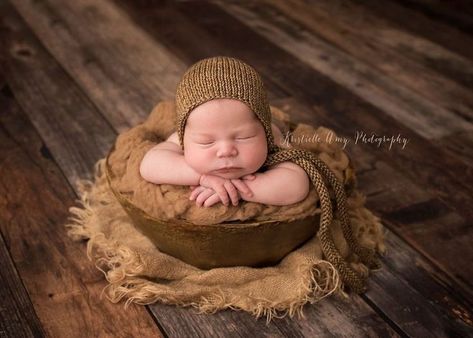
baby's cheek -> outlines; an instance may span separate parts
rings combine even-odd
[[[248,157],[248,161],[253,170],[257,170],[263,165],[266,160],[267,156],[267,148],[263,145],[258,145],[253,147],[247,152]]]
[[[203,173],[208,171],[208,165],[210,161],[206,155],[207,154],[197,151],[192,150],[194,149],[189,149],[189,150],[185,155],[186,162],[195,170],[198,172]]]

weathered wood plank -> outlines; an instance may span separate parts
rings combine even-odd
[[[405,330],[411,337],[435,337],[458,336],[462,337],[473,336],[473,316],[471,299],[467,299],[457,293],[457,285],[439,269],[434,269],[411,248],[391,233],[386,233],[386,242],[388,250],[387,256],[383,259],[384,267],[371,277],[370,289],[363,297],[367,299],[382,311],[392,320]],[[437,278],[441,279],[442,283],[436,282]]]
[[[473,132],[469,131],[458,133],[434,141],[434,144],[445,149],[463,160],[471,168],[473,168]]]
[[[60,170],[55,164],[49,151],[37,134],[13,98],[1,97],[1,106],[5,108],[0,118],[1,125],[0,140],[2,157],[0,193],[2,208],[0,215],[0,228],[22,280],[30,296],[47,336],[58,337],[107,336],[123,337],[132,336],[159,336],[159,331],[143,307],[133,306],[126,311],[104,299],[100,299],[101,291],[105,285],[102,274],[91,265],[84,254],[84,246],[73,242],[66,236],[66,229],[60,225],[65,223],[68,216],[68,207],[74,204],[74,195]]]
[[[115,138],[108,123],[97,113],[93,104],[77,86],[71,86],[72,80],[54,61],[48,62],[42,67],[37,67],[37,63],[46,60],[52,60],[49,54],[39,47],[38,42],[32,38],[19,19],[8,6],[2,6],[2,23],[4,43],[3,55],[6,77],[17,98],[35,126],[40,130],[44,127],[51,126],[60,131],[66,131],[57,136],[55,142],[50,142],[51,135],[45,133],[41,135],[49,145],[51,150],[68,148],[63,152],[64,156],[55,159],[71,180],[90,177],[91,169],[96,161],[105,155]],[[71,123],[71,118],[89,122],[86,130],[78,123]],[[87,149],[88,157],[83,157],[76,149]],[[44,97],[45,89],[52,94],[48,102]],[[68,119],[58,119],[57,116],[66,116]],[[42,110],[48,114],[35,113]],[[93,142],[93,146],[87,147],[91,142]]]
[[[44,337],[45,333],[37,316],[27,292],[11,258],[2,235],[0,233],[0,297],[1,301],[0,316],[0,336],[16,338],[19,337]],[[5,208],[4,205],[5,199],[0,199],[0,213],[4,213]],[[4,107],[0,104],[0,109],[4,112]],[[4,155],[3,149],[0,153],[3,159]],[[6,89],[2,85],[2,90]],[[0,186],[0,191],[4,190]],[[0,215],[0,219],[5,218]]]
[[[402,329],[391,323],[392,327],[389,331],[383,322],[383,318],[369,308],[362,297],[350,297],[348,300],[333,298],[329,301],[323,302],[314,306],[308,306],[305,311],[306,319],[294,321],[287,319],[276,321],[276,325],[279,327],[286,337],[294,337],[294,326],[303,337],[329,337],[333,336],[338,337],[389,337],[406,336],[406,334]],[[346,324],[341,324],[338,319],[341,315],[346,316],[351,320]],[[348,302],[351,306],[346,306]]]
[[[351,32],[365,38],[359,42],[373,41],[391,50],[393,53],[412,60],[419,64],[423,64],[427,69],[432,69],[446,77],[469,89],[473,89],[473,73],[472,60],[464,57],[434,42],[430,39],[409,32],[402,26],[394,24],[387,19],[373,13],[364,6],[351,1],[344,0],[331,2],[324,0],[320,1],[312,1],[310,5],[325,17],[333,17],[337,23],[341,23],[345,27],[350,26]],[[457,95],[456,91],[449,91],[448,94],[454,97]],[[451,34],[450,39],[455,40],[459,34]],[[461,87],[454,87],[450,89],[459,89],[467,94]]]
[[[423,64],[407,58],[403,50],[406,43],[410,44],[412,50],[413,43],[428,45],[431,52],[440,49],[433,44],[402,33],[393,29],[388,30],[380,28],[376,29],[379,21],[371,20],[365,23],[369,18],[366,14],[362,21],[354,17],[350,17],[353,13],[346,14],[344,5],[331,10],[337,14],[324,12],[321,8],[324,1],[317,1],[311,4],[296,0],[289,1],[267,1],[268,5],[280,11],[286,16],[301,24],[312,33],[318,35],[344,51],[357,58],[413,91],[420,94],[434,103],[450,111],[452,115],[458,114],[462,117],[473,119],[473,99],[471,95],[471,91],[430,69]],[[473,67],[470,61],[464,59],[463,63],[469,66],[464,70],[465,74],[473,74]],[[442,48],[443,54],[449,53]],[[261,4],[253,7],[260,8]],[[435,58],[433,53],[431,58]]]
[[[188,337],[191,331],[193,337],[249,337],[258,334],[258,336],[285,337],[343,336],[358,337],[364,336],[375,337],[397,337],[399,333],[405,335],[399,328],[397,333],[385,323],[381,317],[377,314],[359,297],[353,297],[348,300],[343,300],[334,297],[304,308],[304,318],[292,318],[286,317],[282,319],[275,318],[262,332],[261,328],[266,318],[260,318],[256,320],[248,314],[227,310],[219,312],[210,316],[200,315],[191,310],[177,308],[165,305],[160,305],[157,315],[162,326],[169,336],[176,337]]]
[[[192,333],[199,332],[203,336],[207,336],[213,333],[218,332],[225,336],[231,335],[238,336],[248,336],[248,333],[256,333],[260,335],[283,336],[277,326],[273,324],[266,326],[263,320],[255,321],[250,315],[240,312],[229,311],[213,316],[194,316],[191,310],[157,304],[149,307],[168,334],[187,336]],[[333,315],[338,323],[349,328],[355,326],[352,322],[352,318],[356,317],[359,307],[363,310],[361,313],[363,319],[367,318],[365,328],[355,330],[360,333],[365,332],[371,334],[376,332],[393,333],[387,324],[363,302],[359,302],[360,304],[356,310],[351,308],[350,304],[340,306],[340,310]],[[49,129],[47,125],[42,125],[38,127],[42,133],[51,135],[49,142],[55,143],[62,139],[59,131],[54,129],[58,125],[53,123]],[[62,150],[56,148],[50,152],[56,157],[68,157],[61,151],[68,151],[66,147]],[[87,129],[88,124],[97,122],[88,119],[76,120],[76,123]],[[77,148],[81,156],[89,156],[85,150],[87,147],[84,149]],[[291,330],[292,321],[288,321],[285,330]],[[56,114],[55,118],[61,120],[67,119],[67,116],[60,116]],[[46,98],[52,93],[42,91]],[[347,317],[345,313],[354,313],[353,317]],[[45,63],[50,61],[44,60],[36,60],[39,62]],[[41,114],[44,112],[38,111],[34,111],[35,114]],[[308,320],[306,326],[312,325]],[[294,329],[294,333],[297,334],[298,330]],[[103,132],[108,133],[107,128]],[[359,317],[358,322],[363,320]],[[175,323],[171,325],[165,323]],[[303,328],[305,324],[301,324]],[[54,138],[56,134],[57,139]]]
[[[394,80],[389,74],[385,74],[372,66],[333,46],[317,36],[306,31],[296,22],[290,21],[281,13],[270,7],[259,4],[220,2],[221,8],[237,17],[246,24],[289,53],[309,65],[322,74],[355,93],[366,101],[371,103],[416,132],[429,139],[442,137],[451,134],[456,131],[473,130],[473,124],[439,106],[435,103]]]
[[[473,19],[472,14],[473,14],[471,2],[464,2],[460,1],[448,2],[433,0],[396,0],[401,4],[407,8],[416,10],[431,18],[436,21],[440,21],[457,28],[468,34],[473,34]]]
[[[471,221],[463,218],[437,198],[434,198],[428,201],[418,203],[389,212],[383,213],[383,218],[392,222],[392,226],[406,238],[411,240],[411,245],[435,262],[445,271],[449,273],[463,285],[466,290],[471,287],[471,281],[465,277],[472,275],[473,271],[471,264],[473,260],[473,250],[470,249],[473,236],[473,231],[471,228]],[[470,295],[473,296],[472,290],[470,288]]]
[[[107,1],[84,0],[71,2],[57,1],[12,0],[11,1],[40,38],[42,42],[93,101],[119,133],[143,121],[154,106],[160,100],[173,97],[174,89],[184,70],[184,65],[164,48],[156,44],[142,31],[130,22],[125,14]]]
[[[2,147],[1,186],[2,203],[5,207],[4,212],[0,213],[0,227],[18,271],[33,302],[35,309],[47,335],[61,337],[92,336],[160,336],[155,323],[143,307],[133,306],[125,312],[122,308],[102,299],[100,295],[105,283],[102,275],[86,258],[83,247],[69,239],[63,226],[68,216],[68,207],[72,206],[76,196],[52,158],[51,151],[61,149],[60,156],[56,153],[54,157],[62,162],[72,184],[78,176],[87,176],[92,168],[87,167],[107,141],[100,132],[108,129],[98,117],[83,130],[84,124],[76,121],[84,121],[95,112],[92,105],[31,36],[24,35],[24,25],[9,5],[3,3],[0,7],[3,48],[0,55],[6,80],[15,96],[2,97],[1,107],[5,107],[0,117],[3,126],[0,143]],[[39,129],[44,125],[51,125],[58,131],[54,139],[43,129],[42,136],[49,141],[52,147],[47,147],[40,138],[15,100],[21,100],[23,107]],[[87,148],[81,149],[76,146],[82,144],[84,139],[88,140]],[[73,121],[69,112],[80,113]],[[86,150],[87,156],[76,152]],[[55,120],[61,113],[62,119]]]
[[[415,35],[421,36],[445,47],[450,50],[473,61],[473,49],[465,47],[473,45],[473,38],[469,35],[447,24],[431,19],[418,11],[414,11],[401,5],[395,1],[384,1],[382,2],[374,0],[358,0],[353,1],[379,16],[389,20],[391,24],[408,31]]]

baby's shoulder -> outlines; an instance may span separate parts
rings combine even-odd
[[[179,140],[176,132],[172,134],[166,139],[166,140],[157,144],[152,148],[151,147],[150,151],[157,150],[171,150],[176,152],[183,153],[183,152],[179,143]]]

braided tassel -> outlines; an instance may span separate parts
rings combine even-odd
[[[359,256],[360,260],[370,268],[373,269],[380,267],[380,263],[375,257],[375,251],[361,246],[357,242],[354,237],[347,213],[346,198],[346,194],[342,184],[339,181],[327,165],[312,153],[310,152],[311,160],[322,174],[329,182],[335,192],[336,200],[342,228],[343,235],[352,251]]]
[[[268,156],[264,166],[271,166],[286,161],[291,160],[300,166],[306,171],[315,187],[320,198],[322,211],[318,235],[321,240],[322,250],[327,258],[338,270],[345,283],[356,293],[360,293],[365,291],[365,280],[349,267],[336,248],[330,228],[333,220],[333,209],[328,190],[321,174],[325,176],[334,190],[337,204],[337,208],[339,211],[343,234],[351,250],[357,254],[364,263],[371,267],[376,267],[377,263],[374,258],[374,251],[362,247],[355,241],[346,211],[346,196],[344,188],[326,164],[310,152],[298,149],[288,149],[290,150],[275,149],[276,151]]]

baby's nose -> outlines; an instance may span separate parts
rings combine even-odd
[[[223,142],[220,146],[217,152],[217,156],[220,157],[225,157],[236,156],[238,152],[235,145],[231,142]]]

